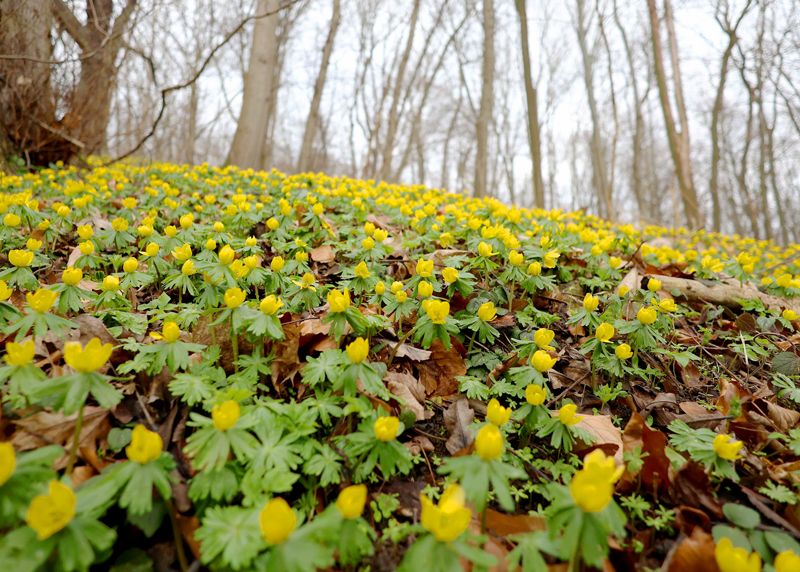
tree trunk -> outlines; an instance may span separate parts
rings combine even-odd
[[[483,0],[483,31],[482,82],[480,106],[476,126],[476,149],[473,191],[474,196],[478,197],[487,196],[487,174],[489,125],[492,119],[493,107],[494,55],[494,0]]]
[[[702,217],[692,176],[689,138],[682,92],[677,54],[677,42],[674,34],[668,31],[673,27],[669,17],[667,24],[670,47],[673,63],[674,88],[682,130],[678,131],[671,107],[664,62],[659,20],[655,0],[647,0],[650,23],[655,73],[668,141],[688,226],[694,230],[703,226]],[[665,0],[666,12],[670,16],[669,0]]]
[[[542,171],[541,133],[540,129],[538,109],[538,97],[537,88],[533,81],[529,49],[529,41],[526,4],[526,0],[515,0],[516,7],[520,23],[521,47],[523,67],[523,76],[527,109],[527,125],[528,137],[532,166],[532,179],[534,206],[540,208],[545,208],[544,185]]]
[[[227,163],[237,165],[244,168],[260,168],[269,122],[268,111],[273,92],[273,84],[275,80],[274,65],[277,48],[276,32],[278,18],[277,14],[255,19],[247,72],[244,79],[243,101]],[[256,14],[263,14],[277,12],[280,0],[258,0]]]
[[[313,145],[319,126],[320,107],[336,36],[341,22],[341,0],[334,0],[331,21],[327,36],[323,47],[320,65],[317,77],[315,81],[314,90],[306,123],[297,167],[297,171],[310,171],[316,168],[313,151]]]

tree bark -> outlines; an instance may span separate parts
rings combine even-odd
[[[273,94],[273,84],[275,80],[274,67],[277,48],[277,30],[278,14],[273,14],[255,20],[247,72],[244,79],[243,101],[235,133],[228,157],[227,162],[245,168],[260,168],[269,120],[267,111]],[[256,14],[277,13],[279,0],[257,0]]]
[[[527,128],[532,167],[533,205],[539,208],[545,208],[545,199],[542,169],[541,134],[538,109],[538,91],[532,77],[526,4],[526,0],[515,0],[516,9],[519,17],[524,87],[526,96],[527,114]]]
[[[315,84],[309,111],[307,118],[297,167],[297,171],[310,171],[316,168],[313,151],[314,140],[319,129],[320,107],[336,36],[341,22],[341,0],[334,0],[331,21],[327,36],[323,47],[320,65]]]
[[[494,54],[494,0],[483,0],[483,31],[482,82],[480,106],[476,126],[476,149],[473,191],[474,196],[480,197],[488,195],[487,182],[487,174],[489,125],[491,121],[493,112]]]

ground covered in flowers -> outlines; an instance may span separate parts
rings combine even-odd
[[[614,225],[581,213],[528,210],[426,188],[330,177],[163,165],[55,169],[0,177],[0,324],[2,335],[0,446],[0,561],[7,570],[314,570],[645,570],[800,571],[800,386],[800,248],[739,237]]]

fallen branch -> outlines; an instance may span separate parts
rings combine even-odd
[[[737,308],[741,307],[741,300],[759,299],[767,308],[779,310],[787,308],[800,312],[800,303],[788,299],[770,295],[762,292],[750,285],[741,286],[723,283],[708,283],[695,280],[662,275],[654,275],[662,284],[662,290],[673,293],[677,291],[679,295],[690,301],[702,301]]]

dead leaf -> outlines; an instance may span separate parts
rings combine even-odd
[[[486,510],[486,528],[490,533],[500,537],[506,537],[510,535],[543,530],[547,529],[545,518],[539,516],[523,514],[517,515],[510,515],[488,508]]]
[[[614,425],[609,416],[603,415],[583,415],[581,421],[575,426],[586,431],[594,437],[594,442],[583,448],[585,449],[590,447],[595,448],[602,448],[607,455],[613,455],[617,464],[620,465],[623,463],[623,446],[622,431]]]
[[[713,571],[718,570],[715,555],[715,546],[712,536],[699,527],[695,527],[691,535],[676,543],[664,564],[663,568],[669,572],[683,572],[697,570]]]
[[[433,411],[427,411],[423,405],[425,398],[425,388],[419,381],[410,374],[399,372],[388,372],[384,378],[391,392],[414,414],[417,421],[428,419],[433,416]]]
[[[311,318],[300,321],[299,333],[301,336],[316,335],[327,335],[330,331],[331,325],[328,323],[323,323],[321,319],[317,318]],[[289,324],[284,324],[284,330],[291,325]]]
[[[313,261],[321,263],[330,263],[335,260],[335,256],[333,248],[329,245],[322,245],[315,248],[310,251],[310,256]]]
[[[447,351],[439,340],[435,340],[431,347],[431,359],[418,365],[421,381],[425,387],[427,396],[449,396],[458,392],[458,383],[455,377],[465,375],[467,370],[464,360],[454,345]]]
[[[694,388],[702,387],[703,385],[699,368],[694,362],[690,362],[684,367],[679,367],[682,380],[687,387]]]
[[[759,400],[759,404],[762,402],[766,404],[768,417],[774,423],[776,428],[781,432],[785,433],[796,427],[800,419],[800,412],[788,409],[766,400]]]
[[[91,339],[95,337],[99,338],[102,343],[109,343],[113,345],[118,345],[119,341],[111,334],[105,325],[100,319],[88,314],[82,314],[71,320],[78,324],[78,338],[75,340],[80,342],[85,345]]]
[[[631,483],[636,475],[645,486],[646,490],[653,490],[657,488],[663,491],[667,491],[669,487],[671,465],[666,453],[667,436],[660,431],[648,427],[643,417],[637,413],[633,413],[622,434],[624,453],[633,453],[638,447],[643,462],[640,471],[633,475],[627,468],[623,481]]]
[[[462,397],[457,400],[450,405],[443,415],[445,424],[450,434],[445,446],[450,453],[454,454],[467,448],[473,442],[473,436],[468,426],[473,422],[475,412],[469,407],[468,400]]]
[[[431,359],[432,352],[403,343],[399,346],[395,357],[400,358],[407,358],[413,361],[422,362]],[[395,346],[392,342],[385,341],[388,345]]]

